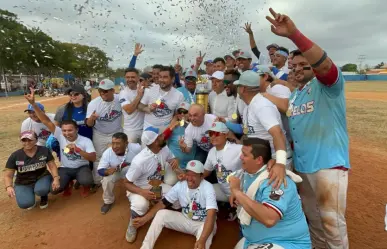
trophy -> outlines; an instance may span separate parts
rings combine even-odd
[[[204,78],[206,77],[199,76],[199,78],[197,82],[196,102],[196,104],[199,104],[203,106],[204,107],[205,113],[209,113],[208,97],[209,95],[210,89],[208,89],[208,79]]]
[[[149,180],[149,184],[153,187],[149,190],[155,194],[156,198],[155,200],[151,200],[152,205],[156,204],[160,199],[161,201],[162,195],[162,186],[159,186],[163,183],[162,182],[161,180],[153,179],[151,180]]]

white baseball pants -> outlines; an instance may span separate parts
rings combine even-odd
[[[98,170],[99,161],[102,156],[103,152],[109,147],[112,141],[112,135],[114,134],[102,134],[98,132],[96,132],[93,128],[93,144],[96,151],[96,156],[97,156],[96,160],[93,165],[93,172],[94,184],[100,184],[103,177],[99,175],[97,170]]]
[[[253,244],[248,246],[247,249],[284,249],[284,248],[278,245],[271,243],[268,243],[264,244]],[[244,238],[242,238],[237,244],[234,248],[235,249],[242,249],[244,248],[244,244],[246,239]]]
[[[114,193],[113,192],[115,184],[115,183],[121,179],[125,179],[126,173],[128,171],[129,167],[125,167],[119,172],[115,172],[114,174],[107,176],[103,177],[102,180],[103,195],[102,195],[104,203],[106,204],[110,204],[114,203],[115,199]]]
[[[216,196],[216,200],[222,202],[229,202],[229,196],[227,196],[227,195],[221,188],[219,183],[215,184],[212,184],[213,187],[215,191]]]
[[[300,194],[304,211],[309,223],[309,228],[313,247],[317,249],[323,248],[336,249],[348,249],[349,245],[347,233],[347,229],[345,216],[348,181],[348,171],[336,169],[324,169],[312,174],[307,174],[299,173],[303,180],[300,184]]]
[[[143,241],[141,249],[153,249],[157,239],[161,232],[164,227],[180,232],[188,234],[195,236],[197,241],[200,237],[204,226],[204,222],[200,222],[191,220],[186,217],[180,212],[168,210],[159,210],[158,212],[153,220]],[[212,243],[212,239],[216,232],[216,222],[213,231],[208,238],[206,242],[206,249],[209,249]]]
[[[149,210],[150,202],[142,196],[137,194],[132,193],[128,191],[127,192],[127,196],[129,200],[130,204],[130,209],[135,212],[140,216],[141,216],[145,215],[148,211]],[[165,196],[168,191],[173,187],[162,182],[161,187],[162,185],[162,195]]]
[[[124,132],[128,137],[129,144],[130,143],[136,143],[141,144],[141,138],[143,130],[144,129],[138,130],[127,130],[124,126],[123,130]]]

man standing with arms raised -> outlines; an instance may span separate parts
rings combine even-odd
[[[177,110],[180,104],[184,101],[184,97],[182,93],[172,87],[173,85],[175,72],[173,67],[169,66],[165,66],[160,70],[159,75],[159,85],[146,89],[143,97],[138,107],[139,110],[145,112],[144,125],[144,130],[150,126],[158,128],[163,132],[168,126],[170,124],[175,111]]]
[[[92,100],[89,104],[87,109],[86,122],[87,126],[93,127],[93,142],[97,155],[97,160],[94,162],[93,173],[95,187],[100,187],[100,184],[102,178],[97,172],[99,161],[103,153],[109,146],[111,142],[111,138],[114,133],[122,131],[122,109],[117,95],[115,95],[114,83],[108,79],[104,79],[99,83],[98,90],[100,96]],[[95,188],[91,191],[95,191]]]
[[[313,247],[317,249],[323,248],[338,249],[345,249],[349,248],[345,215],[348,180],[349,159],[347,126],[346,121],[346,109],[344,91],[344,78],[340,70],[320,47],[303,35],[288,16],[276,13],[273,9],[269,9],[273,17],[266,17],[270,22],[272,32],[279,36],[287,37],[299,48],[299,52],[294,52],[292,62],[296,80],[301,84],[301,88],[294,90],[289,99],[289,108],[287,112],[289,119],[289,124],[294,142],[294,160],[295,168],[303,179],[300,187],[300,191],[305,213],[308,218]]]

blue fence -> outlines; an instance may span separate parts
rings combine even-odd
[[[387,81],[387,75],[344,75],[345,80],[348,81]]]

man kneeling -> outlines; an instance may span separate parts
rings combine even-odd
[[[231,191],[230,204],[235,206],[237,202],[240,208],[238,215],[242,229],[243,237],[235,247],[234,249],[252,249],[260,248],[264,249],[268,248],[275,249],[311,249],[311,244],[310,237],[304,213],[303,213],[295,182],[302,182],[301,178],[290,171],[286,171],[286,175],[287,188],[282,184],[278,190],[273,189],[269,182],[269,175],[266,164],[271,157],[269,142],[256,138],[248,138],[243,140],[242,154],[241,158],[242,162],[242,171],[238,172],[228,178]]]
[[[216,232],[216,213],[218,209],[217,205],[215,192],[213,186],[203,178],[204,167],[201,162],[194,160],[187,163],[185,181],[179,182],[167,193],[167,195],[144,216],[139,218],[134,219],[133,224],[137,228],[142,226],[155,216],[144,240],[141,249],[150,249],[154,247],[156,241],[164,226],[170,229],[189,234],[194,235],[197,240],[193,249],[209,249],[212,242],[212,239]],[[171,207],[174,202],[179,202],[182,208],[182,214],[176,211],[162,210],[167,207]]]

